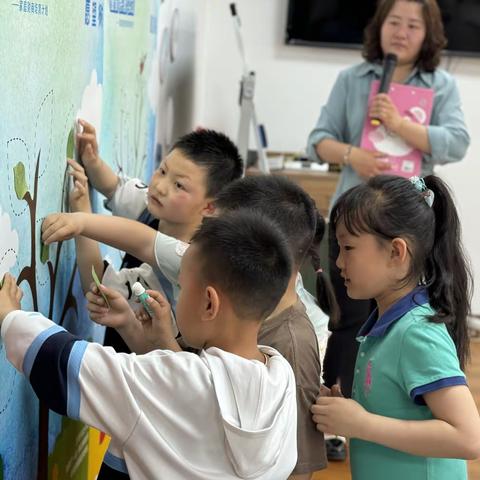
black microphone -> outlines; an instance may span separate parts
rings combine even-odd
[[[392,53],[388,53],[384,59],[382,76],[381,77],[378,90],[378,93],[388,93],[392,77],[397,64],[398,59],[397,55]],[[380,120],[373,118],[371,120],[371,125],[376,126],[380,125]]]

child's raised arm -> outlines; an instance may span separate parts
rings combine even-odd
[[[157,231],[137,221],[118,217],[79,212],[73,213],[60,213],[48,215],[42,225],[42,239],[45,244],[49,244],[63,240],[67,240],[82,235],[126,252],[151,265],[156,265],[154,249]]]
[[[89,123],[81,119],[77,121],[83,127],[83,131],[77,135],[77,142],[80,157],[87,172],[89,178],[94,188],[109,199],[113,196],[118,183],[118,175],[103,161],[99,155],[95,128]]]
[[[80,236],[75,238],[77,262],[83,292],[86,293],[89,289],[91,278],[92,265],[101,279],[104,271],[104,266],[98,243],[94,240]],[[72,212],[78,212],[91,213],[91,206],[88,188],[88,179],[82,166],[77,162],[71,159],[66,159],[71,168],[69,173],[72,177],[74,181],[74,187],[70,194],[69,198],[70,208]]]

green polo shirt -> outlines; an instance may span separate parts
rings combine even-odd
[[[432,413],[423,400],[423,394],[454,385],[466,385],[465,375],[460,368],[455,346],[444,324],[428,323],[428,317],[434,313],[428,302],[428,294],[425,288],[417,288],[394,304],[377,320],[375,311],[361,330],[357,339],[360,343],[356,364],[352,395],[367,411],[387,417],[409,420],[428,420],[433,418]],[[352,480],[467,480],[467,462],[459,459],[431,458],[411,455],[378,444],[353,438],[350,443]]]

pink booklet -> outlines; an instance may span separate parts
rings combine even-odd
[[[371,120],[367,112],[361,139],[360,147],[370,150],[374,150],[385,153],[393,167],[385,173],[406,177],[415,176],[420,176],[423,152],[412,147],[402,139],[389,131],[381,124],[377,126],[371,125]],[[401,116],[410,121],[424,125],[429,125],[432,110],[434,93],[432,89],[392,83],[388,94],[397,108]],[[378,92],[379,80],[372,81],[368,104]]]

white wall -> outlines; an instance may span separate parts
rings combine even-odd
[[[359,51],[289,46],[284,43],[287,8],[287,0],[239,0],[235,3],[242,22],[242,31],[249,67],[257,72],[257,84],[255,100],[259,121],[266,126],[270,149],[296,151],[304,149],[307,136],[314,124],[339,71],[361,60]],[[193,124],[219,129],[236,138],[239,116],[238,103],[238,90],[242,67],[229,8],[229,0],[195,0],[202,13],[198,18],[197,30],[200,41],[196,51],[196,61],[195,104]],[[480,284],[480,219],[478,212],[480,205],[480,197],[477,192],[480,186],[480,104],[479,100],[480,80],[480,59],[454,58],[447,66],[457,79],[472,140],[466,159],[459,164],[437,169],[437,173],[446,179],[455,192],[463,226],[465,246],[474,266],[478,284]],[[473,312],[480,313],[480,286],[474,294]]]

